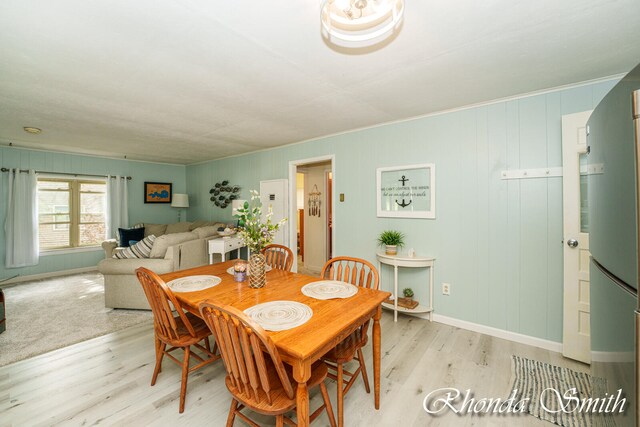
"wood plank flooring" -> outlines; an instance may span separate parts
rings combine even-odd
[[[133,426],[225,426],[230,399],[224,383],[224,370],[221,363],[215,363],[189,376],[185,413],[178,414],[180,367],[166,360],[155,387],[150,386],[154,360],[153,332],[150,325],[141,325],[0,368],[0,426],[47,426],[52,425],[75,426],[104,425]],[[382,322],[382,369],[381,410],[375,411],[372,395],[366,393],[359,379],[345,400],[345,426],[453,426],[502,425],[550,426],[528,415],[514,416],[459,416],[451,414],[435,417],[424,412],[422,405],[425,395],[435,389],[446,387],[474,390],[476,397],[508,397],[511,390],[511,371],[510,356],[514,354],[587,372],[589,367],[563,358],[560,354],[408,316],[400,316],[396,324],[389,312],[384,312]],[[318,390],[312,393],[311,410],[320,405],[321,397]],[[365,350],[369,372],[372,378],[371,344]],[[329,382],[328,388],[335,406],[335,383]],[[325,414],[313,424],[320,426],[329,425]],[[275,419],[263,417],[259,420],[266,425],[275,425]],[[245,425],[238,418],[235,425]]]

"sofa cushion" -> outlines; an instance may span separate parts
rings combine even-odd
[[[124,247],[129,247],[129,241],[133,240],[138,241],[142,240],[145,236],[145,228],[134,228],[128,229],[118,228],[119,242],[119,246]]]
[[[197,228],[213,226],[226,228],[224,227],[228,226],[224,223],[213,221],[198,220],[191,223],[191,225],[190,230],[193,231]]]
[[[188,222],[180,222],[178,223],[168,224],[166,230],[166,234],[177,233],[182,233],[191,231],[190,227],[192,223]]]
[[[218,236],[218,227],[214,226],[206,226],[202,227],[199,227],[192,231],[197,234],[199,239],[202,239],[214,236]]]
[[[154,235],[151,235],[146,237],[142,240],[128,247],[114,251],[113,258],[121,259],[142,258],[149,258],[154,242],[156,238]]]
[[[194,231],[197,227],[198,228],[210,225],[209,222],[209,221],[200,220],[196,220],[196,221],[191,222],[190,229],[190,231]]]
[[[144,267],[151,270],[157,274],[163,274],[174,271],[173,268],[173,260],[159,259],[115,259],[111,258],[101,260],[98,264],[98,271],[104,275],[132,275],[138,287],[141,287],[135,276],[135,270],[140,267]],[[105,276],[105,289],[106,287],[107,278]]]
[[[186,241],[198,239],[198,234],[191,232],[186,232],[184,233],[178,233],[166,234],[157,238],[154,243],[153,247],[151,251],[150,258],[163,258],[165,255],[169,247]]]
[[[166,234],[167,224],[145,224],[145,237],[152,235],[156,236],[156,238]]]

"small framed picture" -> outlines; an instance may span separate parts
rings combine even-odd
[[[435,164],[418,164],[398,167],[383,167],[377,169],[377,217],[420,218],[435,219]]]
[[[144,203],[161,203],[172,203],[172,183],[144,182]]]

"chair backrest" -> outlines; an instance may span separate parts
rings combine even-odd
[[[287,247],[282,245],[276,244],[270,244],[265,247],[262,252],[265,256],[266,264],[270,266],[275,269],[290,271],[293,263],[293,252]]]
[[[369,262],[365,260],[351,257],[342,256],[333,258],[326,262],[321,272],[321,277],[330,280],[337,280],[350,283],[359,286],[377,290],[379,287],[379,274],[376,268]]]
[[[195,331],[176,298],[161,278],[155,273],[145,268],[141,267],[136,270],[137,277],[142,286],[153,313],[154,319],[154,326],[159,338],[167,340],[175,340],[181,338],[178,329],[179,325],[172,311],[171,303],[180,317],[179,318],[184,325],[191,336],[195,338]]]
[[[233,307],[208,301],[204,301],[198,306],[202,317],[214,335],[217,344],[231,383],[247,398],[259,403],[263,401],[272,402],[271,390],[277,385],[270,382],[275,381],[280,383],[288,398],[294,399],[294,391],[277,349],[271,339],[262,328],[250,319],[241,311]],[[277,375],[269,375],[268,369],[275,369]],[[265,356],[270,358],[272,363],[267,363]]]

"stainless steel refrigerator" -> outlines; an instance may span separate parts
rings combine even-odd
[[[638,425],[638,359],[640,314],[637,295],[638,283],[640,212],[640,172],[638,167],[640,157],[640,64],[617,84],[612,89],[597,106],[587,124],[588,164],[599,172],[587,174],[589,239],[591,255],[590,277],[591,337],[592,375],[606,379],[606,390],[594,390],[595,397],[602,397],[603,392],[615,394],[621,388],[629,405],[624,414],[615,416],[617,426]]]

